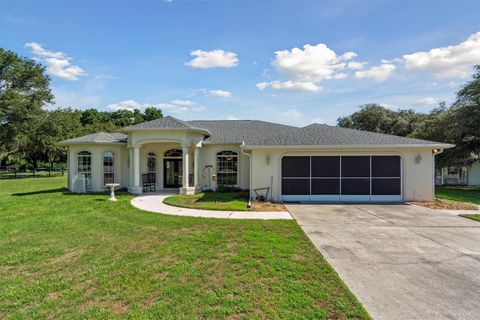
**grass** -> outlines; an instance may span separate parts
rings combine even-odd
[[[180,207],[211,210],[221,210],[244,211],[249,211],[248,204],[248,192],[206,192],[193,195],[173,195],[164,199],[164,203],[175,206]]]
[[[463,214],[459,216],[463,217],[477,221],[479,221],[480,223],[480,214]]]
[[[295,221],[226,220],[168,216],[140,211],[130,205],[131,195],[119,194],[117,203],[109,202],[106,194],[75,195],[62,192],[66,182],[64,177],[0,180],[0,319],[112,319],[119,318],[142,319],[297,319],[346,318],[365,319],[370,317],[331,267],[311,244]]]
[[[480,186],[436,186],[436,197],[449,200],[465,202],[473,203],[479,205],[480,205]]]

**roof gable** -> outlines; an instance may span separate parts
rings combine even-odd
[[[61,142],[61,144],[65,144],[88,143],[127,143],[127,135],[118,132],[114,133],[98,132],[83,136],[70,139]]]
[[[192,127],[185,122],[181,120],[171,116],[164,117],[149,121],[140,123],[123,128],[122,131],[129,131],[137,129],[191,129]]]

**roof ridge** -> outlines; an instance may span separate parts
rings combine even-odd
[[[384,136],[401,138],[419,141],[428,142],[437,142],[423,139],[414,138],[406,136],[402,136],[391,134],[384,133],[365,130],[359,129],[349,128],[324,124],[312,123],[312,124],[302,128],[303,129],[305,129],[313,126],[314,125],[318,125],[339,130],[345,130],[358,132],[358,131],[369,134],[372,134]]]

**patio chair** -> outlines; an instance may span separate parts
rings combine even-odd
[[[148,192],[157,190],[156,189],[156,178],[155,173],[145,173],[147,174],[142,174],[142,188],[143,192]]]

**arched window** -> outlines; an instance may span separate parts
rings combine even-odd
[[[86,188],[90,188],[91,186],[91,153],[87,151],[82,151],[78,153],[78,172],[79,174],[83,174],[85,177],[85,184]]]
[[[104,184],[110,183],[114,183],[114,153],[112,152],[105,152],[103,156],[103,162],[104,180]]]
[[[224,151],[217,153],[217,184],[220,186],[234,186],[238,184],[238,153],[231,151]]]
[[[147,154],[147,172],[150,173],[156,173],[156,154],[151,152]]]
[[[178,149],[170,149],[164,153],[164,158],[181,158],[183,154],[182,150]]]

